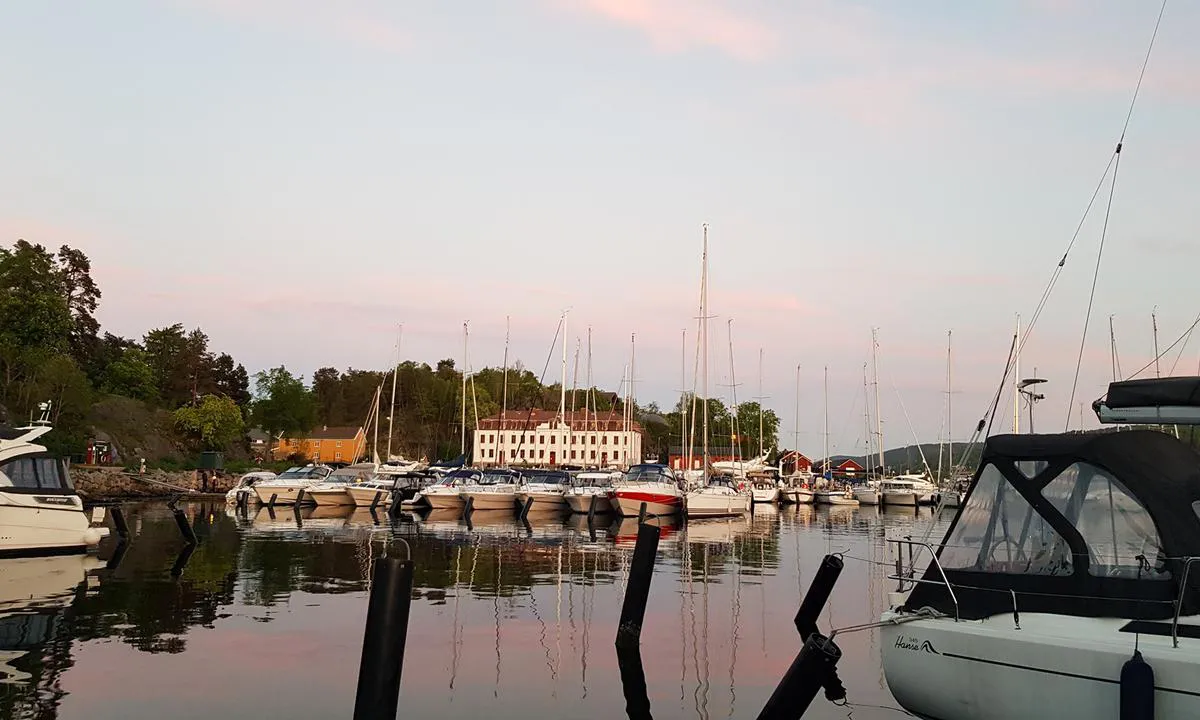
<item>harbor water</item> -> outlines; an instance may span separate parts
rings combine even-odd
[[[218,502],[181,504],[200,541],[190,553],[163,502],[124,507],[132,536],[117,564],[111,561],[117,538],[106,539],[97,556],[0,560],[0,718],[70,719],[259,717],[336,718],[352,714],[373,562],[382,555],[413,555],[415,580],[400,698],[400,718],[609,718],[625,716],[629,687],[623,686],[614,641],[638,521],[532,514],[523,522],[510,512],[475,512],[468,523],[456,512],[389,518],[354,508],[250,509],[245,515]],[[664,523],[640,647],[649,711],[654,718],[755,718],[801,646],[792,618],[824,554],[843,553],[846,567],[818,624],[822,633],[878,619],[894,583],[885,535],[940,538],[945,523],[927,508],[756,506],[752,517]],[[868,630],[837,635],[844,654],[838,668],[850,704],[837,707],[819,694],[805,718],[901,718],[881,670],[878,632]]]

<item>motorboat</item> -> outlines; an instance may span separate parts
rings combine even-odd
[[[461,489],[464,503],[469,500],[473,510],[514,510],[516,502],[516,494],[521,478],[520,473],[510,469],[492,468],[482,472],[476,482]]]
[[[744,514],[750,511],[752,500],[750,492],[737,490],[728,478],[721,476],[711,477],[705,486],[689,491],[684,498],[684,507],[688,518],[734,516]]]
[[[815,491],[810,487],[797,487],[792,489],[791,494],[796,504],[813,504],[815,500]]]
[[[74,490],[65,462],[33,442],[53,429],[49,423],[49,403],[42,403],[40,419],[25,427],[0,429],[0,557],[14,557],[40,555],[67,555],[85,552],[94,547],[108,534],[108,527],[92,527],[91,518],[85,513],[82,501]]]
[[[464,488],[478,483],[483,474],[479,471],[467,468],[460,468],[446,473],[442,478],[433,484],[426,487],[419,493],[420,500],[434,510],[461,509],[466,502],[462,492]]]
[[[296,503],[298,498],[303,502],[301,491],[306,491],[309,487],[324,482],[333,471],[329,466],[310,464],[309,465],[291,467],[273,479],[259,482],[253,487],[261,503],[270,504],[273,499],[275,505],[291,505]]]
[[[933,504],[938,491],[937,486],[919,475],[901,475],[894,477],[880,480],[879,489],[881,503],[885,505],[892,505],[909,506]]]
[[[230,505],[238,505],[260,502],[254,490],[254,486],[260,482],[271,480],[277,477],[276,473],[269,471],[252,471],[242,475],[234,486],[226,494],[226,502]]]
[[[853,497],[861,505],[879,505],[881,500],[877,482],[870,481],[862,485],[855,487],[852,491]]]
[[[937,487],[920,476],[909,475],[884,479],[879,482],[879,495],[881,504],[899,506],[915,506],[925,504],[931,504],[937,492]]]
[[[354,483],[368,480],[374,476],[371,474],[372,466],[365,467],[352,465],[333,471],[323,482],[312,485],[306,489],[306,496],[310,498],[319,506],[352,506],[356,504],[354,498],[349,494],[348,490]]]
[[[859,501],[854,497],[852,491],[846,490],[841,491],[836,491],[828,493],[824,500],[819,501],[823,504],[827,504],[833,506],[856,506],[860,505]]]
[[[711,462],[711,467],[716,473],[732,475],[736,477],[745,477],[750,473],[759,473],[774,470],[773,466],[769,465],[766,461],[770,453],[766,453],[756,458],[744,460]]]
[[[638,517],[641,513],[641,506],[645,505],[647,516],[670,516],[679,513],[683,504],[683,494],[679,487],[679,483],[671,469],[665,464],[639,464],[631,466],[614,486],[612,492],[612,501],[614,508],[620,515],[628,517]]]
[[[565,493],[569,489],[571,478],[566,471],[527,471],[522,476],[523,484],[514,492],[517,505],[522,508],[526,506],[527,501],[532,500],[531,511],[562,510],[568,509]]]
[[[347,486],[346,491],[357,506],[364,507],[377,504],[390,506],[393,492],[399,492],[403,501],[413,500],[420,491],[429,477],[423,473],[414,471],[406,473],[379,474]]]
[[[613,509],[610,500],[610,496],[614,474],[610,472],[580,472],[574,476],[572,487],[565,492],[565,499],[572,512],[579,513],[590,513],[594,504],[594,512],[599,513],[609,512]]]
[[[881,619],[883,667],[892,694],[907,711],[926,717],[968,717],[984,720],[1039,717],[1075,720],[1115,716],[1126,695],[1152,696],[1155,718],[1200,718],[1200,550],[1200,454],[1188,444],[1155,429],[1130,429],[1120,432],[1090,432],[1055,435],[1000,435],[989,438],[963,504],[923,573],[905,569]],[[1175,413],[1200,425],[1200,377],[1113,382],[1105,400],[1093,406],[1102,421],[1122,413]],[[931,546],[913,540],[893,540],[894,545],[920,551]]]
[[[763,478],[755,480],[749,483],[749,487],[753,503],[776,503],[780,495],[780,489],[777,483],[773,480]]]

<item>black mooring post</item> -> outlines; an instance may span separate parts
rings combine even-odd
[[[645,613],[660,535],[660,529],[657,525],[640,524],[631,562],[626,592],[622,608],[616,641],[618,645],[625,644],[634,645],[638,644]]]
[[[383,492],[382,490],[376,492],[373,498],[372,502],[370,506],[371,511],[374,512],[378,506],[383,496]]]
[[[809,635],[817,631],[816,622],[821,611],[827,603],[836,582],[843,568],[844,564],[840,557],[833,555],[825,555],[817,572],[802,601],[794,620],[795,625],[801,636],[801,640],[806,640]]]
[[[639,646],[635,645],[623,646],[618,644],[616,650],[621,683],[626,704],[626,712],[630,720],[651,720],[650,703],[648,696],[645,675]]]
[[[274,521],[276,518],[275,510],[273,505],[269,505],[265,508],[269,516],[270,520]]]
[[[594,520],[596,512],[597,496],[594,492],[590,497],[588,512],[588,523],[591,524]]]
[[[396,718],[413,583],[413,561],[394,558],[384,558],[376,562],[367,614],[354,713],[354,720],[392,720]]]
[[[297,494],[294,505],[297,509],[304,502],[305,492],[303,488],[297,490]]]
[[[112,554],[106,563],[106,570],[116,570],[120,565],[128,549],[129,543],[124,537],[118,536],[117,542]]]
[[[235,495],[235,504],[237,508],[241,509],[245,508],[248,504],[250,491],[248,490],[244,492],[239,491]]]
[[[465,501],[464,511],[464,515],[469,517],[473,511],[474,497],[468,496]]]
[[[524,521],[528,515],[531,510],[534,503],[534,498],[528,496],[521,510],[518,518]]]
[[[391,494],[391,502],[388,509],[388,515],[392,518],[398,517],[401,511],[403,500],[403,496],[400,492],[393,490]]]
[[[639,526],[644,524],[647,514],[647,503],[643,501],[640,505],[638,519]]]
[[[758,716],[758,720],[797,720],[802,717],[821,687],[831,678],[836,679],[835,668],[842,652],[832,640],[815,632],[809,635],[804,645]]]
[[[182,548],[170,572],[171,576],[176,578],[180,577],[189,560],[196,548],[195,543],[189,543]]]
[[[127,539],[130,535],[129,529],[121,507],[115,505],[109,510],[113,520],[114,528],[118,536],[123,539]]]
[[[271,497],[268,504],[268,507],[272,508],[275,506],[277,499],[277,493],[272,493]]]
[[[180,531],[186,542],[190,545],[194,545],[198,542],[193,529],[190,524],[183,510],[178,508],[172,508],[174,518]]]

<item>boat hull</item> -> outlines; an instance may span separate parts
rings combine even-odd
[[[778,501],[780,492],[779,488],[774,487],[770,488],[751,488],[752,502],[757,503],[774,503]]]
[[[606,513],[612,511],[612,505],[607,491],[595,491],[597,492],[569,493],[565,496],[565,501],[572,512],[584,514],[591,512],[592,498],[595,498],[595,513]]]
[[[878,491],[871,489],[856,489],[853,494],[854,498],[862,505],[877,505],[881,502]]]
[[[352,486],[346,490],[353,503],[358,506],[370,506],[376,502],[376,496],[379,495],[379,505],[390,505],[391,498],[391,494],[389,490],[376,487],[364,486]]]
[[[462,509],[465,504],[465,500],[463,496],[460,492],[426,492],[419,495],[432,510]]]
[[[464,503],[467,498],[471,498],[473,510],[513,510],[516,504],[516,495],[512,492],[465,492],[464,497]]]
[[[306,492],[306,497],[312,498],[317,506],[347,506],[356,504],[354,500],[344,488],[337,490],[311,490]]]
[[[685,501],[685,511],[688,518],[705,517],[718,517],[742,515],[750,511],[751,499],[748,495],[740,493],[714,494],[698,491],[689,494]]]
[[[798,504],[814,504],[815,495],[814,491],[802,488],[800,489],[796,489],[794,493],[795,501]]]
[[[916,493],[910,492],[892,492],[886,491],[881,494],[881,504],[889,506],[896,506],[913,507],[917,506],[917,497]]]
[[[269,504],[271,500],[272,494],[276,496],[275,505],[291,505],[295,504],[302,487],[298,485],[264,485],[260,484],[253,489],[262,504]],[[302,502],[303,503],[312,499],[306,497]]]
[[[533,499],[531,510],[545,511],[554,510],[566,510],[568,506],[563,491],[529,491],[516,494],[516,501],[519,506],[523,507],[528,500]]]
[[[0,557],[16,557],[84,553],[108,534],[108,528],[90,527],[90,520],[83,510],[82,502],[77,495],[50,495],[44,496],[19,493],[0,493]]]
[[[640,515],[642,503],[646,504],[646,514],[654,516],[665,516],[674,515],[680,512],[682,505],[682,499],[680,495],[666,492],[636,489],[614,491],[612,501],[615,510],[621,515],[627,517],[636,517]]]
[[[978,621],[955,622],[953,618],[922,620],[896,625],[886,624],[880,629],[884,671],[889,688],[902,707],[918,715],[936,718],[971,718],[979,720],[1014,720],[1018,718],[1053,717],[1057,720],[1080,720],[1115,716],[1120,703],[1122,666],[1134,652],[1134,634],[1119,631],[1128,620],[1021,613],[1019,631],[1010,613]],[[1137,647],[1154,672],[1156,718],[1200,718],[1200,639],[1179,637],[1179,648],[1173,648],[1169,632],[1165,635],[1140,634]],[[897,617],[890,612],[883,614],[884,622]]]

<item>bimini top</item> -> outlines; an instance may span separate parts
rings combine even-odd
[[[1189,376],[1120,381],[1111,383],[1105,397],[1093,403],[1093,408],[1102,423],[1182,424],[1189,425],[1200,425],[1200,377]]]
[[[1172,618],[1185,558],[1200,555],[1200,454],[1175,438],[1153,430],[1052,435],[1004,435],[988,438],[981,463],[962,506],[937,554],[957,597],[959,617],[975,619],[1012,611],[1015,591],[1019,610],[1080,616],[1155,619]],[[952,615],[956,609],[933,564],[913,591],[906,606],[913,611],[927,605]],[[1189,575],[1181,614],[1200,613],[1200,564]]]

